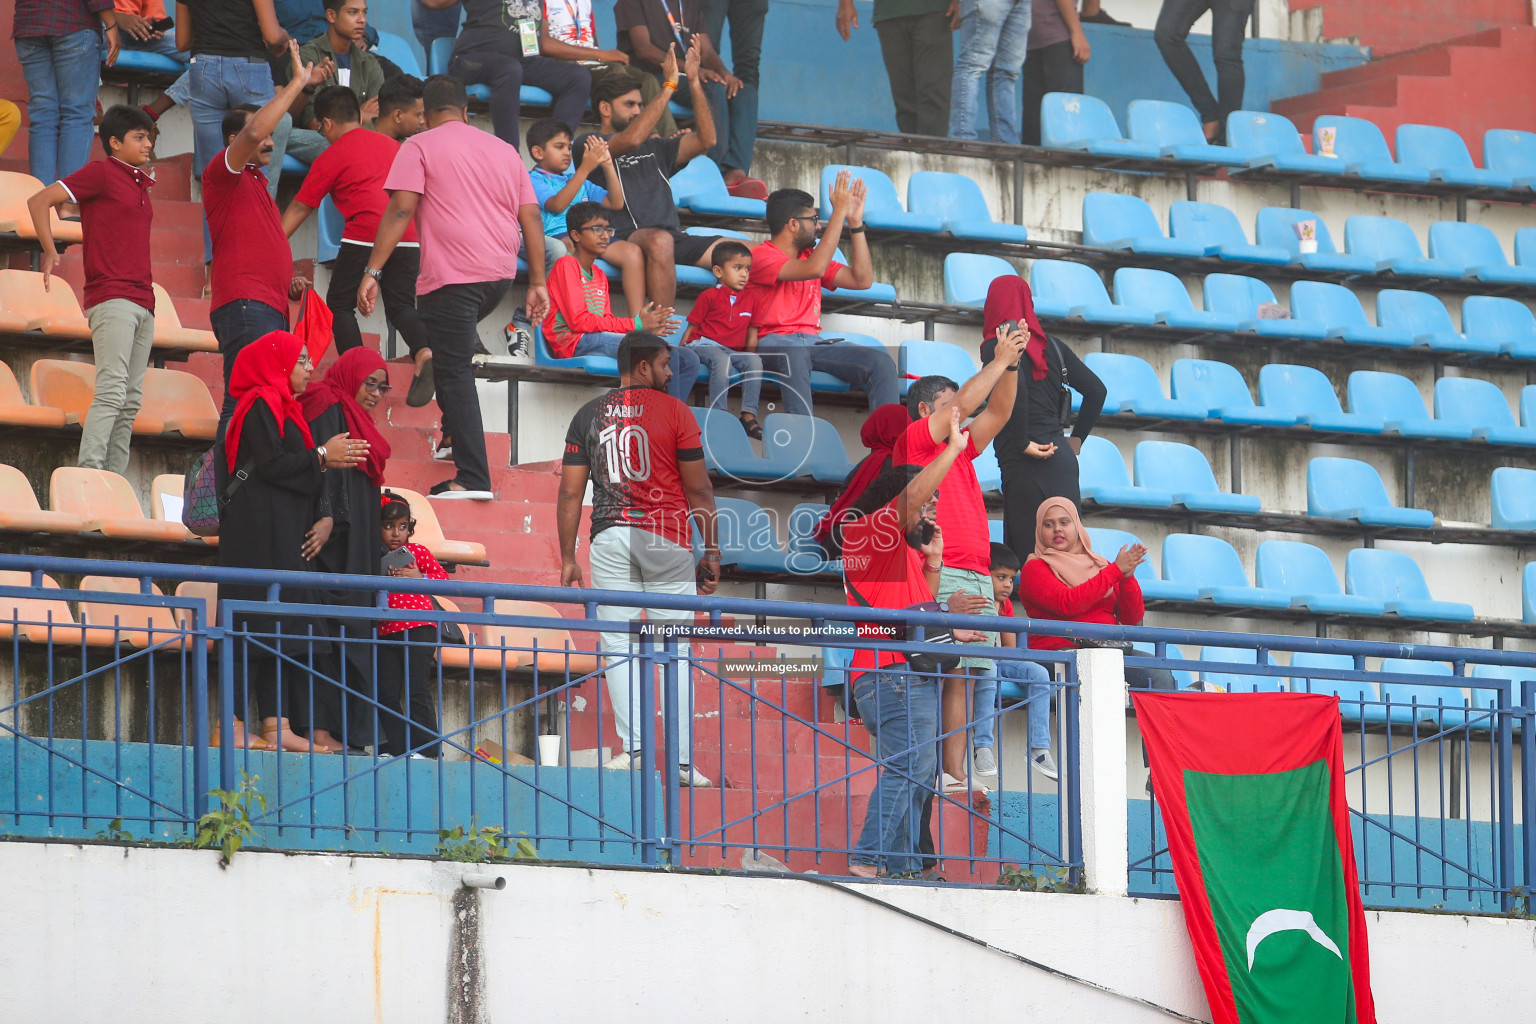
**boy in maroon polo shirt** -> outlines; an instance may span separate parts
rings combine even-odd
[[[225,114],[221,128],[227,146],[209,161],[202,174],[202,200],[212,243],[210,321],[223,358],[225,395],[219,421],[220,437],[235,407],[228,386],[236,355],[248,344],[272,331],[288,330],[288,301],[300,297],[307,280],[293,275],[290,248],[263,169],[271,162],[273,147],[272,133],[302,91],[313,67],[301,63],[296,42],[289,41],[289,55],[295,69],[291,79],[267,104],[253,111],[250,105],[237,106]]]
[[[132,425],[141,403],[141,389],[153,342],[155,301],[150,270],[150,236],[154,212],[148,191],[154,180],[143,169],[151,158],[154,121],[138,107],[112,106],[103,116],[98,133],[108,160],[88,162],[77,171],[31,196],[28,205],[41,247],[45,289],[51,288],[51,275],[59,257],[51,234],[50,211],[66,203],[78,203],[82,220],[85,276],[84,305],[90,325],[96,373],[95,394],[83,426],[77,461],[78,466],[124,474],[129,464]]]
[[[758,441],[764,437],[757,415],[763,374],[763,358],[757,354],[757,329],[752,326],[752,300],[745,292],[752,260],[751,250],[744,243],[727,239],[717,243],[711,254],[712,269],[719,284],[699,295],[687,317],[688,324],[680,343],[696,351],[701,362],[709,367],[708,403],[710,408],[726,409],[725,400],[733,369],[741,372],[742,396],[740,418],[748,435]],[[781,373],[788,373],[786,362]]]

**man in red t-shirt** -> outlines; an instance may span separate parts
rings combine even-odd
[[[654,334],[634,330],[623,338],[618,353],[620,387],[585,404],[574,416],[567,435],[557,506],[557,524],[562,557],[561,586],[580,587],[584,581],[575,554],[583,499],[589,479],[593,486],[590,555],[593,586],[602,590],[692,595],[713,593],[718,583],[720,556],[716,535],[714,496],[705,465],[699,428],[691,409],[665,391],[671,376],[669,345]],[[630,631],[642,607],[598,605],[598,618],[622,624],[622,631],[601,633],[602,650],[613,660],[605,673],[617,731],[626,749],[603,765],[611,769],[639,768],[639,751],[654,733],[655,723],[634,720],[641,685]],[[676,711],[682,785],[705,787],[713,783],[691,764],[692,683],[690,671],[679,672],[679,699]],[[650,624],[692,622],[692,611],[646,608]],[[690,522],[698,523],[704,544],[703,558],[696,570],[690,543]],[[680,657],[687,658],[688,644],[678,643]]]
[[[814,369],[827,372],[866,394],[870,411],[899,401],[896,365],[885,351],[844,341],[826,342],[820,337],[821,289],[864,289],[874,282],[863,217],[866,188],[862,179],[850,181],[849,171],[842,171],[830,191],[831,215],[817,242],[818,216],[814,197],[798,189],[780,189],[769,196],[765,214],[771,238],[753,249],[748,292],[754,304],[753,324],[758,330],[758,352],[787,358],[788,378],[780,383],[787,412],[811,416],[813,409],[809,376]],[[852,242],[852,266],[845,266],[835,260],[845,221]]]
[[[882,766],[850,864],[850,872],[861,877],[913,875],[923,868],[918,846],[936,769],[939,704],[938,678],[909,670],[904,654],[881,647],[855,650],[848,672],[859,716],[875,738]],[[900,609],[934,601],[946,539],[935,519],[934,501],[941,481],[972,443],[955,410],[945,446],[925,467],[896,463],[881,472],[839,522],[848,605]],[[893,626],[860,624],[859,636],[894,639]],[[962,595],[954,612],[979,612],[984,604]],[[978,631],[954,630],[957,640],[974,641],[983,637]]]
[[[346,220],[325,298],[334,316],[333,330],[338,353],[363,345],[355,314],[357,291],[370,257],[380,219],[390,199],[382,186],[400,147],[400,141],[381,131],[364,129],[357,95],[349,86],[328,86],[315,95],[312,105],[328,147],[315,159],[297,195],[283,214],[282,227],[289,238],[328,194]],[[414,303],[421,253],[414,226],[409,226],[381,272],[381,296],[387,319],[400,333],[419,369],[430,357],[427,334]],[[414,386],[406,404],[419,407],[430,400],[431,392]],[[382,97],[380,123],[385,123]]]
[[[229,382],[236,356],[248,343],[271,332],[288,330],[288,301],[298,299],[308,282],[292,273],[293,259],[278,209],[269,191],[264,169],[271,161],[273,149],[272,133],[305,86],[313,68],[300,62],[297,44],[289,41],[289,54],[295,69],[290,82],[262,107],[253,111],[248,104],[226,112],[221,129],[227,146],[210,160],[202,172],[202,201],[212,244],[210,321],[223,358],[225,394],[219,421],[220,437],[236,403],[229,392]]]
[[[937,519],[946,539],[938,598],[945,602],[958,593],[976,594],[992,602],[989,520],[974,463],[1008,421],[1016,398],[1018,364],[1029,336],[1026,330],[1012,330],[1000,329],[994,359],[962,386],[943,376],[929,375],[910,384],[906,401],[912,422],[893,448],[893,464],[927,465],[944,451],[951,416],[970,417],[984,402],[987,406],[968,426],[972,445],[962,452],[945,481]],[[988,675],[992,669],[991,658],[962,657],[959,675],[945,679],[943,698],[943,752],[944,786],[952,790],[968,788],[967,778],[965,723],[971,719],[968,711],[969,675]],[[997,634],[991,633],[984,642],[995,647]]]

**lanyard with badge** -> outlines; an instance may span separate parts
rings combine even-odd
[[[691,31],[679,20],[682,13],[682,0],[678,4],[678,15],[674,17],[669,0],[661,0],[662,6],[668,20],[673,34],[682,50],[686,52],[689,47],[688,40],[691,36]]]
[[[590,35],[590,21],[583,21],[578,6],[573,6],[570,0],[562,0],[564,8],[571,21],[571,36],[566,41],[575,45],[584,46],[592,46],[596,40]]]
[[[527,0],[503,0],[503,23],[515,28],[520,37],[522,56],[530,57],[539,55],[539,37],[537,11],[538,5]]]

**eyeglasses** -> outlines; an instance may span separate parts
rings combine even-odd
[[[807,222],[814,224],[819,224],[820,220],[819,215],[815,212],[810,212],[804,214],[798,215],[790,219]]]
[[[306,355],[301,355],[298,360],[298,365],[302,366],[308,369],[313,369],[315,365],[311,358]]]
[[[364,380],[362,387],[370,393],[376,393],[382,396],[389,393],[392,389],[392,384],[369,381]]]
[[[596,235],[602,235],[611,236],[615,230],[612,226],[606,225],[588,225],[578,230],[589,231]]]

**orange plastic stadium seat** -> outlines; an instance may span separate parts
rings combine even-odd
[[[0,570],[0,587],[26,587],[31,593],[26,596],[9,596],[0,594],[0,639],[10,640],[17,637],[31,643],[79,646],[85,638],[67,604],[63,599],[35,597],[30,574],[22,571]],[[51,577],[43,575],[43,590],[57,590],[60,586]]]
[[[416,526],[412,541],[425,547],[440,562],[447,564],[463,564],[484,565],[488,564],[484,545],[465,541],[449,540],[444,537],[441,526],[429,501],[419,493],[403,488],[386,485],[387,489],[408,500]]]
[[[567,672],[573,676],[595,672],[598,668],[598,658],[595,651],[577,649],[568,629],[555,626],[507,626],[508,643],[529,649],[525,657],[541,671]],[[497,615],[519,615],[544,617],[560,621],[561,615],[553,606],[539,602],[510,600],[496,600],[494,608]],[[533,651],[536,643],[538,648],[536,657]]]
[[[136,648],[144,648],[154,645],[181,645],[181,629],[172,610],[166,607],[83,599],[79,604],[79,620],[87,629],[87,642],[97,646],[123,641]],[[116,577],[86,576],[80,581],[80,591],[125,594],[141,593],[139,580]],[[154,596],[163,596],[159,589],[151,585]]]
[[[202,625],[205,629],[218,623],[217,598],[218,586],[214,583],[191,581],[185,581],[177,585],[174,593],[177,598],[201,598],[205,603],[205,612],[202,618]],[[184,609],[177,608],[176,613],[176,620],[180,628],[188,631],[192,628],[191,614]],[[214,647],[214,642],[211,638],[206,642],[210,648]]]
[[[211,440],[215,438],[219,412],[206,385],[193,374],[177,370],[149,368],[145,373],[141,410],[135,421],[136,430],[140,420],[146,416],[163,424],[163,433],[180,433],[184,437]]]
[[[27,404],[23,397],[17,379],[8,365],[0,361],[0,425],[52,428],[62,428],[66,422],[63,410]]]
[[[0,274],[0,309],[19,311],[26,317],[25,331],[41,331],[47,336],[78,340],[90,340],[90,327],[68,282],[55,275],[49,289],[44,291],[43,274],[18,270],[2,270]]]
[[[477,628],[461,625],[470,645],[455,645],[445,644],[439,647],[437,657],[443,669],[469,670],[472,666],[477,673],[499,674],[503,668],[509,672],[531,665],[533,658],[531,650],[515,649],[531,646],[504,627],[493,625]],[[438,597],[446,610],[461,611],[461,607],[449,599]],[[469,606],[478,612],[481,603],[477,600]]]
[[[182,327],[173,300],[161,285],[155,283],[153,287],[156,304],[154,314],[155,322],[154,347],[181,349],[194,351],[217,352],[219,347],[213,332]]]
[[[83,424],[94,396],[95,368],[92,363],[69,360],[40,359],[33,363],[31,370],[31,388],[33,405],[63,410],[66,424]],[[133,433],[143,435],[157,435],[165,432],[164,420],[143,405],[134,420]],[[146,371],[146,382],[150,373],[168,371]]]
[[[36,242],[37,236],[26,202],[31,196],[45,187],[39,180],[28,174],[17,172],[0,172],[0,236],[9,235],[25,241]],[[81,223],[62,221],[53,210],[50,217],[54,237],[57,244],[78,244],[83,240]]]
[[[162,542],[182,542],[191,536],[181,522],[154,521],[145,517],[132,487],[126,479],[108,471],[62,466],[54,470],[50,483],[50,509],[81,515],[85,529],[115,538]]]
[[[0,529],[19,532],[38,532],[62,534],[78,534],[85,531],[84,522],[80,516],[68,513],[42,510],[27,478],[19,469],[8,465],[0,465]]]

